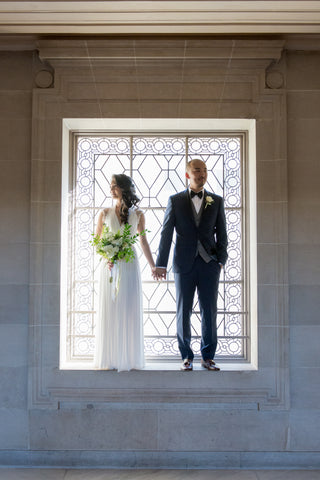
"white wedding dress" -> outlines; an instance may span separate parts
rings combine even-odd
[[[113,280],[110,284],[110,272],[104,258],[99,264],[100,271],[98,311],[95,329],[96,345],[94,363],[96,369],[115,369],[119,371],[128,371],[132,369],[142,369],[144,365],[143,313],[142,304],[142,293],[140,267],[136,253],[133,262],[118,261],[112,269]],[[108,210],[104,221],[113,233],[123,229],[125,225],[120,225],[114,206]],[[139,214],[136,208],[130,208],[128,222],[131,226],[131,235],[136,233],[139,220]]]

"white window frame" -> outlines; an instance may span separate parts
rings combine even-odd
[[[69,216],[69,199],[70,155],[72,155],[72,133],[77,132],[94,133],[103,131],[108,134],[131,133],[138,134],[142,132],[167,134],[180,133],[186,134],[190,132],[195,133],[199,132],[210,135],[215,134],[246,134],[246,140],[246,163],[245,175],[246,201],[245,209],[246,213],[246,261],[245,270],[247,278],[249,344],[247,361],[218,362],[224,370],[258,370],[258,339],[257,332],[258,328],[257,307],[257,255],[256,188],[256,122],[252,119],[144,119],[127,118],[121,119],[69,119],[65,118],[63,122],[62,171],[61,233],[60,320],[60,369],[70,369],[74,370],[91,369],[87,363],[70,364],[67,360],[65,344],[67,336],[66,325],[68,287],[67,282]],[[172,369],[176,370],[176,364],[163,362],[147,364],[146,369]]]

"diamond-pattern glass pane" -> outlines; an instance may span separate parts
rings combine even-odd
[[[70,213],[69,275],[68,282],[67,357],[70,362],[81,360],[91,361],[94,353],[95,323],[97,295],[97,269],[99,261],[89,243],[101,208],[111,204],[110,183],[112,174],[123,173],[132,176],[146,217],[147,236],[154,258],[156,257],[164,213],[169,196],[186,188],[185,169],[186,162],[194,158],[199,158],[206,162],[208,173],[207,189],[224,197],[229,244],[228,251],[229,259],[220,279],[218,302],[218,339],[217,358],[232,359],[246,358],[248,340],[247,335],[243,266],[245,262],[243,257],[244,219],[242,136],[217,135],[207,136],[160,136],[84,136],[78,135],[77,140],[75,174]],[[173,248],[171,250],[167,280],[162,282],[153,281],[146,259],[138,246],[138,251],[143,283],[145,354],[147,358],[175,359],[180,357],[176,337],[175,286],[171,269]],[[201,321],[197,295],[195,294],[192,318],[192,345],[196,355],[200,354]]]

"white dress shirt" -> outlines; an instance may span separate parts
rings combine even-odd
[[[198,212],[199,214],[200,209],[202,205],[202,203],[204,199],[204,189],[200,191],[202,191],[202,198],[200,198],[196,195],[191,199],[194,205],[197,214]],[[191,196],[191,190],[189,187],[189,193]]]

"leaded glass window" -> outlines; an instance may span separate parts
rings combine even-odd
[[[149,243],[155,259],[157,251],[164,213],[169,196],[186,188],[185,167],[188,160],[199,158],[206,162],[208,171],[207,189],[223,197],[225,201],[229,245],[228,250],[229,258],[220,278],[218,305],[218,343],[216,358],[226,360],[246,360],[248,352],[248,336],[245,273],[245,198],[244,177],[245,161],[243,157],[245,137],[241,134],[237,135],[117,135],[90,135],[74,134],[74,160],[69,212],[68,287],[66,359],[70,362],[89,362],[93,360],[97,295],[97,268],[99,260],[89,242],[101,208],[111,205],[110,182],[112,174],[123,173],[132,176],[141,201],[140,206],[145,212]],[[139,253],[143,284],[145,350],[146,360],[175,360],[180,358],[176,337],[175,288],[173,274],[171,270],[172,247],[167,280],[160,282],[152,280],[149,267],[142,253]],[[192,345],[195,355],[199,355],[201,330],[198,300],[195,296],[192,318]]]

